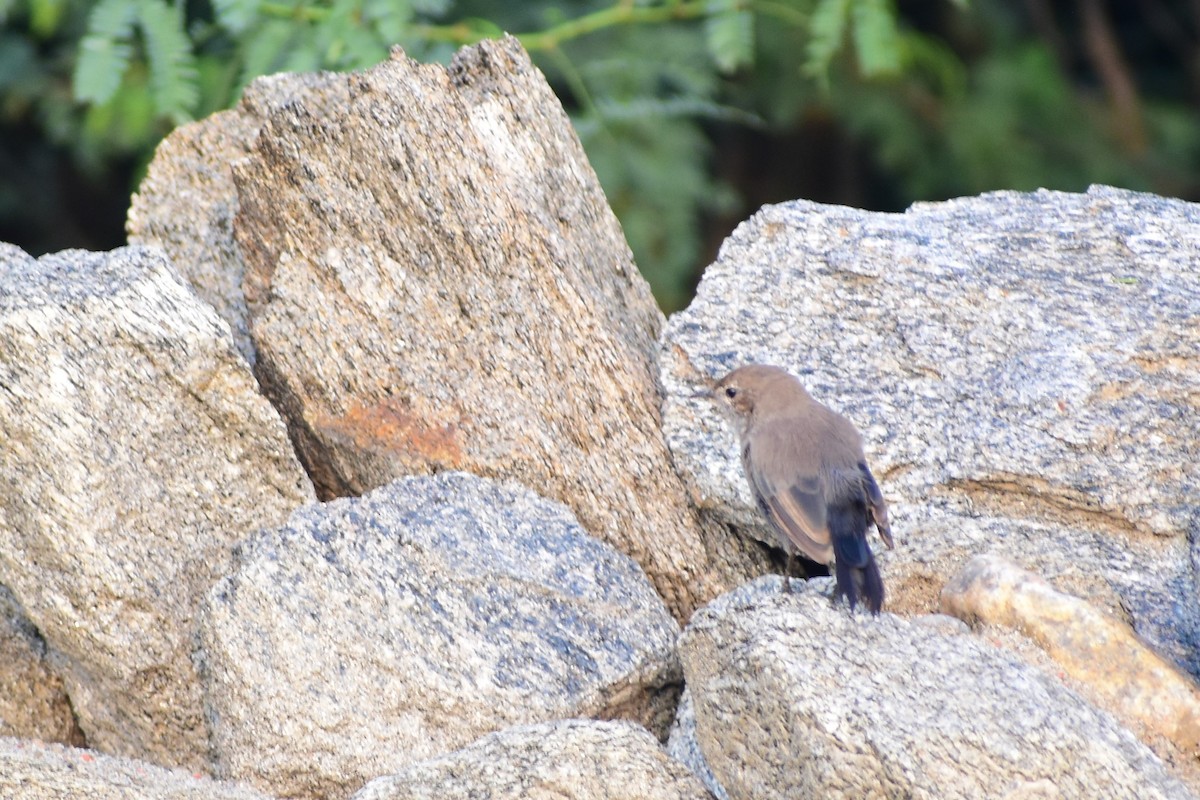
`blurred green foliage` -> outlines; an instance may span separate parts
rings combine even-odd
[[[286,70],[357,69],[379,62],[395,43],[420,60],[448,60],[456,47],[508,31],[518,34],[565,104],[645,275],[666,310],[685,304],[696,276],[730,226],[763,202],[803,196],[882,209],[998,188],[1079,190],[1098,181],[1190,198],[1196,196],[1200,125],[1193,4],[1163,0],[1108,9],[1098,0],[1020,5],[994,0],[897,5],[891,0],[529,0],[517,4],[477,0],[176,0],[0,0],[0,235],[28,249],[89,243],[85,222],[72,222],[71,204],[111,204],[118,219],[156,143],[175,126],[234,104],[245,85],[257,75]],[[22,227],[40,225],[45,235],[21,240]],[[75,187],[90,186],[81,202]]]

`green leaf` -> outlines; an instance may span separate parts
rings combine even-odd
[[[359,69],[373,66],[387,59],[389,47],[383,41],[378,34],[363,27],[357,27],[347,31],[345,35],[345,47],[344,62],[346,68]]]
[[[215,9],[218,22],[232,33],[236,35],[245,31],[258,19],[261,4],[261,0],[212,0]]]
[[[103,158],[105,154],[127,154],[143,148],[152,147],[162,133],[157,134],[155,125],[156,113],[144,72],[135,66],[127,80],[110,103],[90,106],[85,113],[82,131],[86,146],[93,149],[94,157]]]
[[[322,27],[330,26],[334,17],[341,17],[340,7],[345,6],[344,22],[337,26],[335,47],[326,50],[324,67],[330,69],[357,69],[372,66],[386,59],[391,45],[397,42],[411,15],[407,2],[403,0],[390,0],[391,9],[382,19],[376,16],[381,11],[379,2],[365,4],[360,0],[336,0],[329,20]],[[386,35],[381,28],[386,30],[395,35]]]
[[[0,33],[0,93],[7,95],[6,104],[12,102],[16,96],[30,97],[30,90],[37,91],[44,87],[45,78],[44,69],[38,61],[36,48],[30,40],[14,33]]]
[[[289,20],[270,20],[263,24],[255,35],[246,39],[243,56],[244,66],[239,88],[244,88],[256,77],[277,72],[283,68],[285,53],[296,37],[294,25]]]
[[[323,55],[319,48],[317,43],[312,36],[296,36],[284,58],[281,71],[292,72],[308,72],[320,70],[324,66]]]
[[[412,10],[417,13],[433,17],[440,17],[448,12],[453,4],[452,0],[412,0],[411,4]]]
[[[73,76],[73,92],[76,100],[98,104],[107,103],[115,94],[129,65],[132,52],[131,40],[133,24],[137,14],[137,0],[102,0],[94,8],[88,20],[88,31],[80,45],[80,51]]]
[[[139,0],[139,19],[145,42],[150,68],[150,87],[157,113],[170,119],[177,125],[189,120],[198,100],[198,75],[190,41],[183,29],[183,20],[181,14],[162,0]]]
[[[810,20],[805,73],[824,82],[828,81],[828,69],[834,56],[841,47],[844,39],[850,4],[850,0],[820,0]]]
[[[311,35],[311,49],[319,55],[319,65],[336,69],[345,67],[347,34],[357,23],[359,8],[359,0],[333,0],[324,17],[318,24],[310,26],[309,31]]]
[[[663,307],[670,312],[685,306],[688,299],[690,278],[700,266],[700,225],[702,211],[730,207],[732,199],[728,188],[710,178],[705,167],[709,146],[698,123],[686,118],[651,120],[631,114],[627,121],[596,130],[597,135],[581,137],[607,197],[621,223],[639,267]]]
[[[907,76],[927,82],[937,95],[950,99],[961,98],[968,91],[968,69],[949,45],[943,41],[908,30],[900,33],[901,62]]]
[[[751,12],[734,9],[710,15],[705,22],[706,43],[710,53],[721,71],[725,73],[732,73],[741,67],[750,65],[753,61],[754,41],[753,17]]]
[[[200,118],[229,107],[237,100],[237,82],[241,74],[241,65],[239,60],[226,55],[201,52],[197,57],[197,66],[199,98],[196,109],[196,117]]]
[[[30,0],[30,27],[35,34],[43,39],[52,35],[58,30],[68,6],[67,0]],[[0,20],[6,15],[6,8],[0,7]],[[1,4],[11,7],[12,2]]]
[[[596,108],[604,122],[627,122],[656,119],[705,119],[745,125],[749,127],[765,127],[765,121],[757,115],[735,107],[700,98],[685,97],[665,99],[641,97],[628,100],[616,100],[612,98],[599,98],[596,103]],[[581,118],[574,121],[580,131],[595,125],[596,121]]]
[[[377,35],[390,45],[399,42],[406,28],[412,20],[413,10],[405,0],[364,0],[362,15],[364,23],[375,31]]]
[[[896,74],[900,68],[900,43],[894,10],[888,0],[856,0],[853,9],[853,35],[858,62],[865,77]]]

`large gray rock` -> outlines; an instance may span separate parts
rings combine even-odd
[[[715,776],[731,798],[991,797],[1126,798],[1185,798],[1193,797],[1150,750],[1106,713],[1098,710],[1053,678],[1004,651],[970,635],[952,634],[887,613],[875,618],[851,614],[808,585],[792,595],[781,593],[781,579],[768,576],[721,598],[695,613],[680,642],[687,684],[694,702],[697,738]]]
[[[48,663],[45,642],[8,588],[0,584],[0,736],[37,739],[81,746],[85,742],[76,722],[62,680]]]
[[[247,544],[235,573],[215,586],[202,615],[201,640],[215,763],[220,776],[251,780],[259,787],[291,797],[346,797],[369,779],[463,746],[482,735],[512,725],[576,716],[625,717],[665,734],[682,680],[674,647],[679,628],[634,561],[587,535],[566,508],[520,488],[456,472],[401,480],[356,499],[344,499],[298,511],[287,525]]]
[[[765,208],[736,230],[707,271],[692,306],[671,318],[662,337],[665,430],[678,467],[698,503],[713,517],[752,530],[758,523],[741,475],[732,433],[707,401],[689,398],[699,381],[751,360],[777,363],[797,373],[814,395],[847,415],[864,433],[868,457],[891,505],[897,548],[880,556],[892,610],[934,611],[941,587],[973,554],[1001,553],[1070,592],[1130,618],[1139,632],[1194,674],[1200,674],[1200,607],[1188,540],[1200,541],[1200,369],[1200,206],[1098,186],[1085,194],[1003,192],[941,203],[917,204],[904,214],[881,214],[799,201]]]
[[[475,797],[497,800],[707,800],[710,796],[701,783],[684,766],[666,755],[653,735],[632,723],[567,720],[510,728],[485,737],[460,750],[419,763],[395,775],[376,779],[354,795],[353,800],[470,800]]]
[[[159,144],[144,179],[131,199],[126,226],[130,244],[160,247],[196,291],[228,323],[237,348],[252,366],[257,359],[249,332],[248,312],[242,286],[245,271],[233,236],[233,220],[238,210],[231,165],[249,154],[259,130],[268,115],[305,90],[333,80],[327,74],[287,73],[256,78],[246,89],[237,107],[176,128]]]
[[[193,615],[199,601],[232,560],[233,545],[257,528],[280,523],[293,508],[313,498],[311,487],[290,447],[282,421],[260,394],[250,370],[232,346],[227,328],[158,255],[135,247],[104,254],[68,251],[34,260],[17,256],[0,261],[0,552],[0,575],[49,645],[49,659],[64,680],[88,743],[104,751],[203,769],[208,748],[199,683],[192,664]]]
[[[514,38],[463,49],[449,67],[417,64],[398,53],[385,64],[315,86],[269,117],[250,156],[234,166],[239,206],[234,229],[247,268],[244,284],[263,388],[286,416],[302,458],[323,497],[361,493],[405,475],[455,469],[519,482],[571,507],[587,530],[638,560],[677,617],[765,567],[760,549],[715,526],[701,526],[674,471],[660,428],[656,341],[663,321],[560,103]]]
[[[210,780],[198,774],[162,768],[146,762],[106,755],[93,751],[53,745],[38,741],[0,737],[0,796],[8,800],[62,800],[69,798],[92,800],[269,800],[268,796],[244,786]]]

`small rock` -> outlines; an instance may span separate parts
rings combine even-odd
[[[272,800],[268,796],[241,785],[210,780],[201,774],[163,768],[143,761],[106,755],[99,752],[55,745],[39,741],[0,737],[0,796],[8,800],[62,800],[66,798],[85,798],[89,800]]]
[[[0,584],[0,736],[33,739],[79,746],[84,745],[84,738],[75,720],[62,680],[48,663],[45,642],[8,588]]]
[[[1015,628],[1041,646],[1068,675],[1093,689],[1110,710],[1126,721],[1134,721],[1150,731],[1165,736],[1190,758],[1200,757],[1200,692],[1193,680],[1143,642],[1127,625],[1077,598],[1057,591],[1045,580],[1002,557],[985,555],[974,557],[942,591],[942,609],[970,624],[989,623]]]
[[[631,723],[584,720],[568,720],[510,728],[490,735],[458,751],[416,764],[393,776],[377,778],[353,796],[353,800],[510,800],[708,800],[709,795],[701,783],[682,765],[665,754],[657,740],[644,729]]]
[[[670,730],[667,746],[668,754],[689,768],[701,781],[716,800],[728,800],[728,796],[723,787],[719,784],[705,760],[696,737],[694,707],[689,690],[685,687],[681,696],[675,719]]]

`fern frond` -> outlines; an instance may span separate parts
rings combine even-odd
[[[764,119],[758,115],[736,107],[697,97],[684,97],[665,99],[644,97],[622,100],[607,97],[597,99],[595,106],[603,120],[609,122],[642,121],[654,119],[707,119],[716,121],[731,122],[752,127],[762,127],[766,124]],[[578,124],[587,124],[586,117],[573,120]]]
[[[258,18],[262,0],[212,0],[218,22],[235,35],[240,34],[249,28]]]
[[[169,118],[177,124],[189,120],[198,100],[198,74],[190,40],[183,29],[183,18],[177,9],[168,5],[162,0],[138,0],[138,18],[143,35],[149,63],[151,91],[158,114]]]
[[[396,40],[387,40],[373,30],[363,27],[356,27],[347,30],[344,36],[345,53],[343,59],[344,68],[354,68],[359,69],[369,67],[386,60],[388,56],[389,46]],[[343,68],[341,64],[336,65],[327,65],[327,68],[334,67]]]
[[[809,75],[823,82],[827,82],[827,72],[832,59],[843,43],[850,4],[850,0],[819,0],[810,20],[809,37],[805,70]]]
[[[242,55],[243,69],[239,91],[257,77],[278,72],[283,68],[286,50],[293,44],[296,34],[294,26],[288,20],[267,20],[253,36],[246,39],[243,44],[244,50]]]
[[[427,15],[433,17],[439,17],[445,14],[449,11],[453,4],[452,0],[411,0],[411,9],[417,13]]]
[[[73,93],[77,100],[99,104],[107,103],[115,95],[128,68],[132,53],[131,41],[133,25],[137,15],[137,0],[103,0],[94,7],[88,19],[87,33],[82,40],[73,76]]]
[[[317,50],[312,40],[302,40],[298,46],[288,52],[282,67],[282,71],[289,72],[314,72],[322,69],[324,63],[321,52]]]
[[[705,30],[707,47],[721,72],[730,73],[753,62],[754,36],[753,17],[750,12],[737,9],[735,4],[729,9],[723,10],[708,17],[705,22]]]
[[[894,9],[888,0],[855,0],[853,11],[853,35],[858,63],[865,77],[897,73],[900,68],[900,38],[898,33]]]
[[[48,38],[59,30],[69,10],[69,3],[64,0],[31,0],[28,4],[30,29],[40,37]],[[10,0],[0,3],[0,23],[14,4]]]
[[[377,33],[382,39],[391,44],[399,42],[407,26],[412,22],[412,11],[410,3],[403,0],[364,0],[362,11],[363,22]]]

